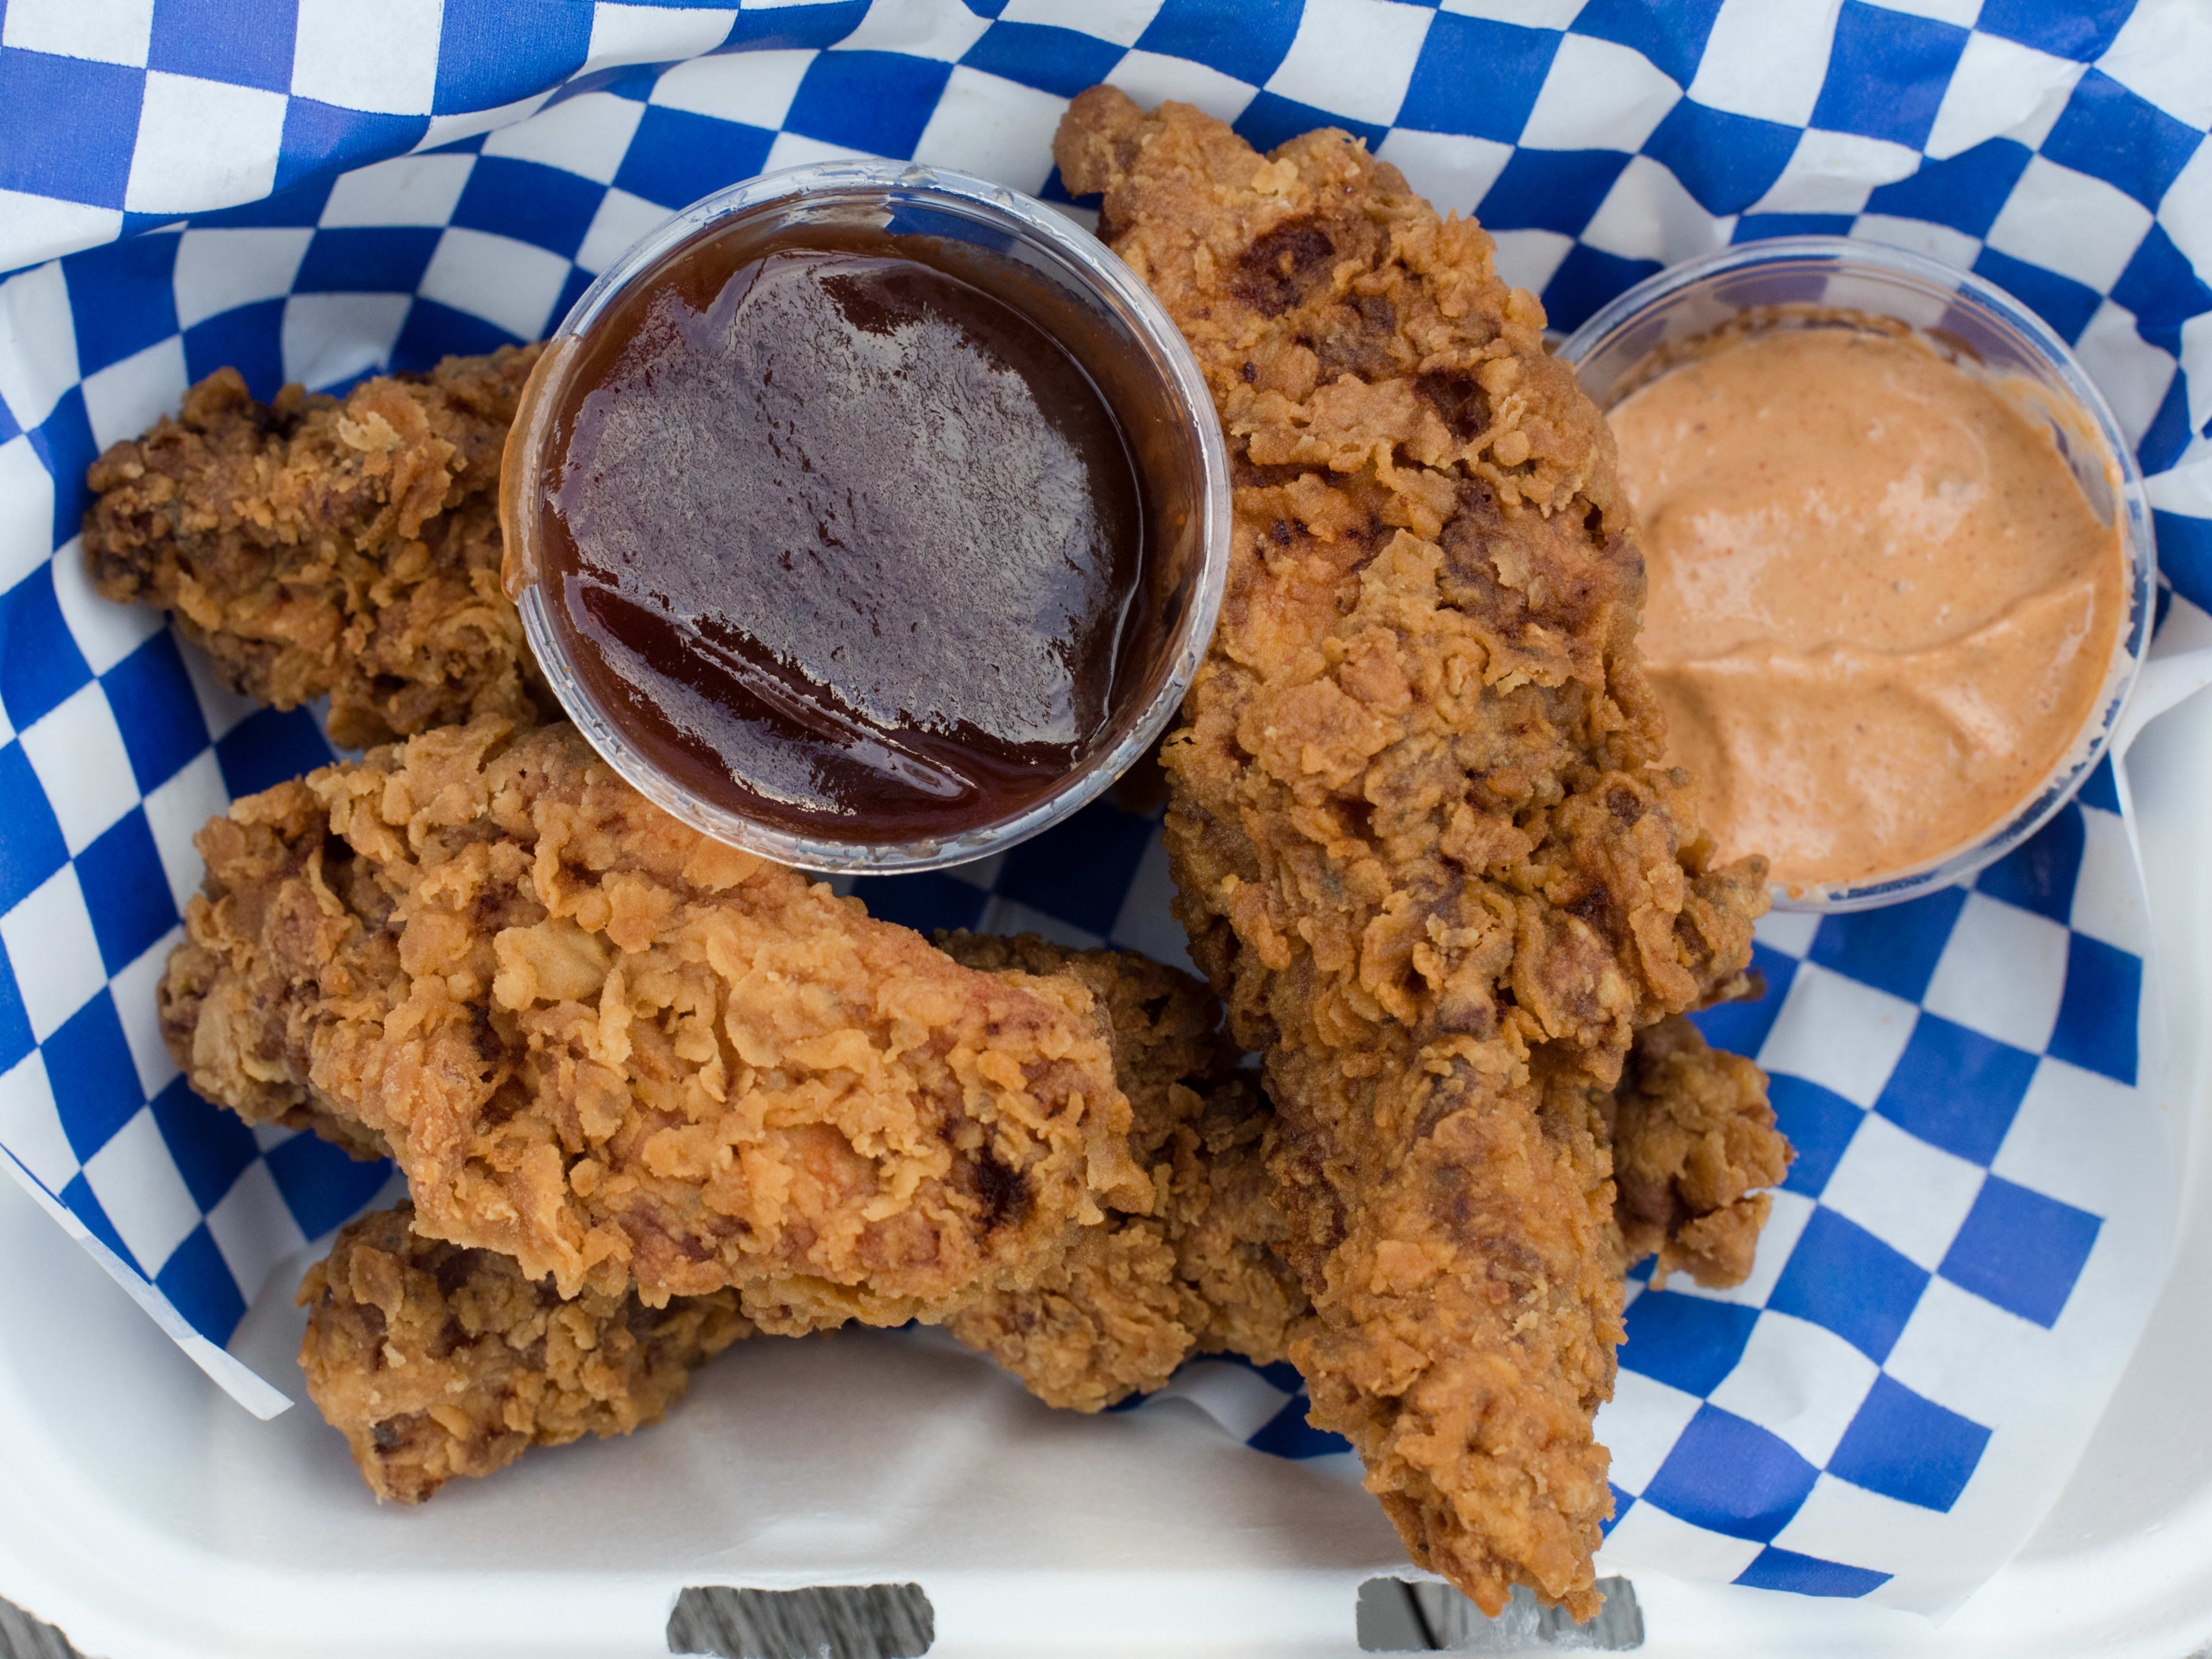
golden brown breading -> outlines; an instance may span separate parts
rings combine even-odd
[[[1638,1028],[1695,1003],[1741,970],[1764,889],[1756,866],[1714,872],[1686,775],[1662,769],[1659,715],[1636,658],[1642,569],[1602,419],[1541,342],[1541,307],[1496,278],[1490,238],[1472,222],[1444,221],[1344,133],[1309,133],[1263,160],[1224,125],[1182,105],[1146,116],[1119,92],[1094,88],[1070,106],[1054,151],[1071,191],[1104,193],[1100,229],[1173,314],[1196,352],[1230,438],[1236,484],[1231,572],[1218,631],[1163,757],[1173,786],[1168,840],[1193,954],[1227,999],[1235,1039],[1263,1053],[1279,1124],[1273,1168],[1291,1233],[1284,1248],[1316,1303],[1314,1326],[1292,1346],[1321,1425],[1349,1436],[1413,1554],[1495,1613],[1516,1583],[1584,1616],[1598,1604],[1590,1559],[1611,1502],[1590,1419],[1610,1392],[1620,1326],[1608,1150],[1584,1112],[1546,1109],[1559,1081],[1609,1090]]]
[[[1620,1087],[1609,1099],[1624,1267],[1656,1252],[1655,1285],[1673,1271],[1686,1270],[1699,1285],[1717,1288],[1739,1284],[1747,1276],[1772,1200],[1764,1190],[1781,1182],[1796,1154],[1776,1125],[1764,1073],[1748,1059],[1710,1048],[1689,1020],[1670,1017],[1638,1033]]]
[[[932,935],[933,944],[964,966],[985,972],[1036,976],[1070,975],[1086,986],[1109,1023],[1118,1084],[1131,1100],[1130,1149],[1139,1164],[1148,1164],[1176,1126],[1196,1112],[1199,1102],[1190,1090],[1229,1077],[1241,1058],[1222,1035],[1222,1006],[1209,988],[1189,975],[1133,952],[1104,949],[1085,950],[1060,945],[1033,933],[1002,937],[945,929]]]
[[[1122,1204],[1151,1205],[1158,1217],[1114,1211],[1096,1224],[1067,1227],[1062,1255],[1034,1286],[916,1308],[916,1316],[998,1358],[1048,1401],[1091,1409],[1161,1382],[1194,1347],[1236,1347],[1261,1359],[1281,1358],[1283,1328],[1304,1304],[1295,1281],[1262,1244],[1267,1185],[1257,1152],[1267,1111],[1254,1091],[1224,1073],[1237,1057],[1220,1041],[1218,1003],[1200,982],[1128,952],[1066,951],[1030,936],[1003,940],[957,933],[942,938],[947,953],[969,967],[1031,985],[1064,972],[1080,981],[1110,1016],[1117,1082],[1137,1105],[1128,1139],[1151,1164],[1152,1182],[1110,1195]],[[299,1299],[313,1310],[301,1357],[316,1405],[346,1436],[366,1479],[380,1496],[419,1502],[448,1477],[492,1473],[532,1444],[559,1443],[585,1432],[622,1433],[657,1419],[682,1391],[690,1369],[749,1331],[732,1291],[672,1298],[662,1310],[592,1288],[564,1303],[549,1279],[533,1282],[507,1256],[430,1240],[409,1230],[414,1210],[407,1206],[356,1221],[303,1282]]]
[[[1160,1211],[1151,1217],[1109,1213],[1103,1225],[1080,1230],[1064,1258],[1028,1291],[993,1292],[971,1299],[941,1322],[957,1340],[988,1354],[1048,1404],[1091,1412],[1164,1385],[1181,1362],[1196,1353],[1228,1352],[1264,1364],[1285,1358],[1293,1328],[1311,1310],[1304,1288],[1271,1242],[1283,1232],[1262,1158],[1264,1132],[1273,1115],[1251,1085],[1233,1079],[1209,1092],[1197,1118],[1178,1125],[1153,1170],[1162,1189]]]
[[[1621,1077],[1613,1089],[1598,1088],[1579,1067],[1547,1074],[1540,1109],[1554,1141],[1594,1143],[1596,1152],[1577,1154],[1578,1165],[1612,1171],[1608,1255],[1617,1274],[1657,1254],[1656,1283],[1676,1269],[1687,1269],[1700,1284],[1718,1287],[1741,1283],[1748,1274],[1771,1200],[1761,1189],[1780,1180],[1794,1154],[1775,1126],[1765,1074],[1750,1060],[1708,1048],[1693,1025],[1678,1015],[1639,1030]],[[1553,1057],[1539,1048],[1540,1063]]]
[[[1261,1152],[1272,1112],[1249,1083],[1224,1071],[1236,1058],[1218,1040],[1219,1006],[1198,981],[1128,952],[1070,951],[1028,936],[1006,940],[953,933],[938,940],[954,958],[983,971],[1075,975],[1112,1015],[1117,1080],[1133,1103],[1130,1146],[1154,1179],[1152,1213],[1109,1210],[1100,1224],[1070,1228],[1065,1255],[1026,1291],[992,1291],[917,1315],[1000,1362],[1048,1404],[1091,1411],[1162,1385],[1191,1353],[1228,1351],[1264,1363],[1285,1358],[1291,1328],[1311,1310],[1303,1288],[1270,1243],[1283,1230]],[[495,1252],[463,1249],[410,1232],[411,1205],[356,1221],[303,1282],[299,1299],[313,1310],[301,1357],[317,1407],[344,1435],[378,1496],[418,1502],[449,1477],[493,1473],[532,1445],[623,1432],[659,1419],[697,1365],[750,1330],[726,1290],[649,1310],[638,1297],[587,1291],[570,1303]],[[1668,1216],[1626,1259],[1691,1245],[1716,1216],[1748,1251],[1765,1206],[1711,1205],[1710,1147],[1687,1127],[1705,1121],[1739,1151],[1736,1187],[1776,1178],[1788,1150],[1772,1133],[1756,1066],[1705,1048],[1687,1022],[1667,1020],[1642,1035],[1620,1093],[1644,1103],[1621,1111],[1613,1097],[1547,1096],[1547,1112],[1584,1114],[1554,1128],[1559,1136],[1605,1135],[1618,1118],[1629,1132],[1620,1157],[1666,1169],[1678,1194]],[[1682,1096],[1734,1115],[1700,1120]],[[1709,1259],[1684,1253],[1678,1259],[1697,1273]]]
[[[1056,1255],[1068,1224],[1098,1217],[1098,1199],[1144,1189],[1126,1148],[1129,1105],[1115,1082],[1104,1017],[1077,979],[979,974],[803,877],[702,836],[643,800],[563,724],[523,731],[492,717],[431,732],[237,802],[198,838],[210,872],[161,990],[163,1032],[196,1090],[252,1121],[349,1122],[398,1160],[426,1234],[514,1257],[531,1279],[551,1274],[562,1295],[639,1288],[648,1303],[734,1286],[749,1319],[781,1331],[860,1320],[892,1324],[976,1288],[1026,1282]]]
[[[501,453],[522,383],[538,353],[534,346],[445,361],[427,377],[378,378],[359,384],[343,402],[288,385],[269,407],[253,402],[236,370],[223,368],[187,392],[180,416],[111,448],[89,469],[96,500],[85,521],[84,544],[98,589],[111,599],[146,601],[169,613],[235,687],[283,709],[330,696],[329,732],[341,745],[362,746],[486,713],[533,718],[538,702],[518,615],[500,585],[501,543],[495,504]]]
[[[955,958],[978,969],[1069,974],[1083,981],[1111,1016],[1118,1080],[1132,1101],[1131,1154],[1149,1176],[1146,1205],[1109,1206],[1103,1224],[1074,1231],[1065,1255],[1031,1287],[976,1296],[941,1319],[957,1340],[989,1354],[1048,1404],[1091,1411],[1159,1385],[1193,1352],[1231,1351],[1263,1362],[1283,1358],[1288,1326],[1307,1310],[1304,1291],[1270,1243],[1280,1231],[1261,1158],[1271,1112],[1258,1091],[1233,1075],[1237,1055],[1219,1036],[1220,1004],[1200,981],[1131,952],[1068,950],[1028,934],[1011,940],[955,933],[937,939]]]
[[[1263,1156],[1273,1110],[1250,1082],[1199,1064],[1204,1050],[1159,1036],[1212,1026],[1219,1011],[1193,981],[1136,956],[954,934],[938,941],[968,965],[1074,972],[1115,1012],[1117,1077],[1133,1101],[1132,1153],[1151,1170],[1159,1196],[1144,1216],[1109,1209],[1103,1226],[1079,1229],[1066,1257],[1028,1291],[989,1292],[941,1320],[958,1340],[990,1354],[1048,1404],[1091,1411],[1160,1386],[1190,1354],[1224,1351],[1264,1363],[1286,1358],[1291,1330],[1312,1310],[1309,1297],[1278,1249],[1286,1234]],[[1753,1189],[1778,1182],[1791,1155],[1766,1103],[1765,1074],[1748,1060],[1708,1048],[1689,1022],[1674,1016],[1641,1032],[1617,1090],[1595,1090],[1576,1077],[1554,1081],[1541,1106],[1546,1137],[1584,1177],[1594,1212],[1613,1206],[1605,1255],[1615,1274],[1657,1251],[1659,1275],[1683,1267],[1705,1285],[1735,1285],[1746,1278],[1771,1200]]]
[[[366,1481],[378,1498],[418,1504],[450,1478],[492,1474],[532,1446],[563,1444],[587,1434],[611,1437],[658,1421],[685,1390],[691,1369],[751,1331],[730,1291],[672,1299],[664,1309],[647,1308],[634,1292],[614,1296],[592,1290],[563,1302],[548,1280],[531,1281],[508,1257],[426,1238],[410,1230],[410,1205],[361,1217],[341,1232],[328,1258],[308,1269],[296,1298],[312,1310],[300,1355],[310,1395],[325,1419],[343,1433]]]
[[[1200,1117],[1179,1127],[1173,1150],[1166,1210],[1180,1279],[1194,1292],[1204,1312],[1204,1324],[1194,1326],[1194,1352],[1231,1352],[1263,1364],[1288,1358],[1293,1332],[1312,1312],[1311,1300],[1282,1249],[1289,1232],[1267,1166],[1275,1112],[1255,1079],[1242,1076],[1211,1089]]]

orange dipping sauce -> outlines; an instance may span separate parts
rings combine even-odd
[[[1849,325],[1776,329],[1726,343],[1655,379],[1609,410],[1625,484],[1640,520],[1650,585],[1643,647],[1669,723],[1671,757],[1702,780],[1705,820],[1726,858],[1763,851],[1777,883],[1793,887],[1846,883],[1894,873],[1967,847],[2023,805],[2067,754],[2095,711],[2127,605],[2121,526],[2100,520],[2049,434],[1983,381],[1912,340]]]

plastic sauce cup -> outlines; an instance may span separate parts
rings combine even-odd
[[[1209,644],[1225,587],[1230,534],[1230,478],[1225,447],[1200,368],[1169,316],[1131,271],[1096,238],[1046,204],[988,181],[917,164],[838,160],[763,176],[708,197],[673,216],[629,249],[584,293],[553,335],[524,392],[503,458],[501,500],[506,585],[520,610],[526,637],[562,708],[604,758],[652,801],[709,836],[789,866],[826,872],[897,873],[942,867],[990,855],[1039,832],[1095,799],[1152,745],[1173,718]],[[1059,306],[1079,307],[1092,333],[1110,342],[1116,417],[1165,530],[1154,538],[1148,606],[1158,622],[1141,649],[1132,688],[1116,697],[1105,729],[1066,775],[1006,815],[935,838],[875,841],[808,836],[747,816],[693,790],[642,751],[579,673],[543,574],[538,507],[560,458],[552,452],[556,410],[593,330],[626,290],[689,241],[744,216],[749,228],[857,227],[960,241],[1012,263]]]
[[[1800,237],[1749,243],[1686,262],[1645,280],[1601,309],[1559,348],[1598,406],[1608,410],[1717,331],[1763,314],[1842,313],[1900,322],[1946,358],[1974,374],[2050,433],[2095,514],[2120,532],[2125,610],[2092,713],[2055,766],[2009,812],[1978,838],[1907,867],[1853,881],[1773,888],[1778,909],[1843,913],[1901,902],[1964,879],[2023,844],[2057,813],[2106,755],[2143,661],[2154,618],[2155,550],[2140,469],[2108,404],[2067,346],[2027,307],[1988,282],[1915,252],[1840,237]]]

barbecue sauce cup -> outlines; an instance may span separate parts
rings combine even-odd
[[[823,163],[750,180],[677,213],[606,270],[562,320],[526,386],[502,461],[503,574],[532,649],[562,709],[616,769],[653,802],[713,837],[793,866],[827,872],[893,873],[938,868],[996,854],[1081,808],[1144,753],[1171,721],[1208,645],[1225,584],[1231,511],[1226,451],[1198,367],[1166,313],[1104,245],[1046,205],[988,182],[918,165],[854,161]]]

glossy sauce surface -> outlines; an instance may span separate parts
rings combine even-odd
[[[595,324],[556,410],[540,538],[553,609],[580,677],[630,742],[696,793],[787,831],[853,841],[944,836],[1001,819],[1053,787],[1102,737],[1115,708],[1145,594],[1146,526],[1139,482],[1114,411],[1074,355],[1019,308],[1020,281],[993,282],[994,255],[860,228],[799,227],[748,239],[743,222],[673,252]]]
[[[1641,524],[1650,584],[1643,646],[1668,720],[1671,757],[1696,773],[1705,788],[1705,818],[1725,857],[1763,851],[1778,883],[1851,882],[1900,870],[1968,845],[2022,805],[2071,746],[2095,708],[2125,605],[2120,532],[2095,514],[2049,434],[1989,386],[1914,342],[1849,327],[1808,327],[1753,335],[1665,374],[1610,410],[1625,483]]]

